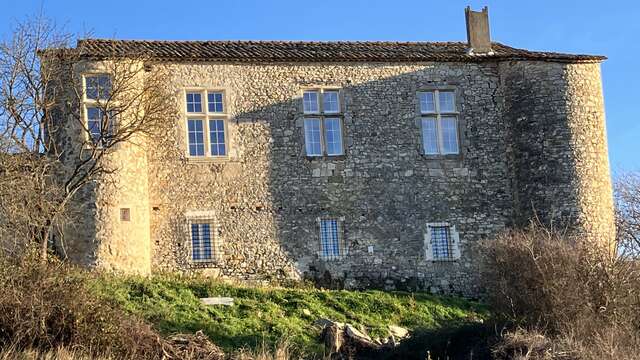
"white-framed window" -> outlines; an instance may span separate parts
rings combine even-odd
[[[111,78],[108,74],[86,74],[82,76],[83,84],[83,113],[85,128],[88,140],[96,146],[106,146],[111,141],[116,130],[116,109],[117,103],[111,100],[112,85]]]
[[[328,260],[339,259],[345,255],[345,250],[343,244],[342,221],[338,218],[318,218],[320,241],[320,249],[319,254],[321,258]]]
[[[420,105],[421,125],[421,129],[424,155],[436,155],[459,154],[459,148],[458,113],[456,110],[456,96],[454,90],[433,90],[429,91],[418,92],[418,96]]]
[[[194,158],[223,158],[227,156],[228,152],[227,120],[225,100],[225,95],[224,91],[215,90],[185,90],[185,99],[187,143],[187,156]]]
[[[456,229],[456,227],[446,222],[437,222],[435,223],[427,223],[425,231],[425,256],[427,260],[434,261],[450,261],[460,259],[459,238],[459,234]]]
[[[343,130],[342,107],[340,97],[340,91],[335,89],[316,89],[312,90],[304,90],[303,95],[304,131],[305,147],[306,155],[311,157],[326,156],[338,156],[344,154],[343,137]]]
[[[191,212],[186,214],[187,222],[187,229],[189,244],[189,257],[192,262],[209,262],[214,261],[220,258],[219,242],[220,240],[218,227],[216,223],[212,212],[198,212]]]

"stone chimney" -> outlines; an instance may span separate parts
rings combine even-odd
[[[468,46],[467,53],[474,55],[492,55],[491,43],[489,27],[488,12],[488,7],[485,6],[481,11],[474,11],[468,6],[465,11]]]

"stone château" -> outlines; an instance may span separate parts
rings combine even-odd
[[[133,53],[145,55],[152,65],[169,68],[176,111],[165,118],[172,126],[171,136],[145,144],[122,144],[113,155],[119,167],[113,183],[99,185],[75,199],[84,217],[64,232],[64,254],[72,261],[94,267],[124,272],[197,271],[216,277],[251,280],[311,278],[329,286],[427,289],[469,295],[477,294],[478,253],[473,245],[510,227],[523,225],[535,216],[545,222],[561,221],[586,240],[609,241],[615,235],[600,67],[605,57],[522,50],[490,41],[487,10],[467,12],[468,42],[295,42],[273,41],[150,41],[86,39],[78,41],[73,71],[82,77],[86,95],[109,82],[100,71],[103,61],[115,61]],[[88,123],[93,120],[91,104],[84,104],[78,110]],[[72,142],[83,134],[70,127],[63,142]]]

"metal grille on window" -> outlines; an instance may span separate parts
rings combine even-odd
[[[450,226],[429,226],[430,231],[431,235],[431,246],[433,254],[433,258],[439,260],[446,260],[452,258],[451,235]]]
[[[218,238],[217,229],[213,220],[209,219],[192,218],[188,220],[188,227],[190,242],[190,257],[193,262],[205,262],[214,260],[218,258]]]
[[[337,219],[321,219],[320,222],[321,256],[326,259],[334,259],[340,257],[342,253],[339,228],[339,223]]]

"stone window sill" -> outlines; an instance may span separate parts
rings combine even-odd
[[[224,157],[186,157],[188,163],[198,164],[199,163],[224,163],[232,161],[228,158],[230,157],[226,156]]]
[[[439,155],[423,154],[421,153],[420,155],[423,159],[428,160],[434,160],[434,161],[439,160],[443,160],[462,161],[463,159],[462,153],[458,154],[453,154]]]
[[[326,155],[322,156],[305,156],[306,160],[311,162],[322,161],[339,161],[346,160],[347,155],[343,154],[344,155],[334,155],[330,156]]]

